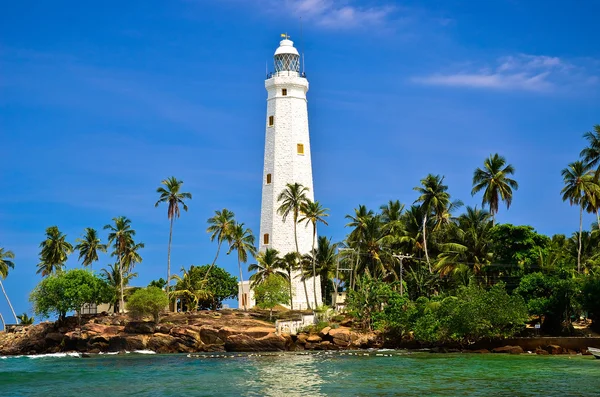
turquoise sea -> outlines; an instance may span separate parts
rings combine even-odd
[[[150,355],[146,354],[99,355],[88,358],[70,357],[12,357],[0,359],[0,396],[89,396],[98,397],[123,396],[404,396],[600,396],[600,361],[590,356],[543,356],[529,355],[404,353],[396,351],[295,354],[291,353],[261,354]]]

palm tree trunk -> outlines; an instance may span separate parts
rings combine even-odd
[[[171,246],[172,238],[173,222],[174,218],[172,217],[171,216],[170,223],[170,231],[169,235],[168,252],[168,258],[167,279],[167,284],[166,288],[167,292],[167,296],[170,292],[170,258]],[[169,307],[170,309],[170,305],[169,303]]]
[[[1,313],[0,314],[0,320],[2,323],[2,330],[5,331],[5,322],[3,317]]]
[[[222,242],[222,239],[219,239],[218,247],[216,255],[204,278],[204,280],[205,282],[208,278],[210,272],[215,265],[218,258]]]
[[[581,260],[582,240],[582,222],[583,210],[583,206],[580,206],[580,221],[579,226],[578,247],[578,256],[577,260],[578,266],[578,273],[581,273]]]
[[[5,290],[3,284],[1,280],[0,281],[0,286],[8,304],[10,308],[15,319],[16,324],[17,323],[19,322],[17,318],[16,314],[13,307]]]
[[[300,264],[300,268],[301,278],[302,280],[305,293],[305,296],[307,304],[307,309],[310,310],[311,306],[309,300],[305,277],[303,277],[302,273],[302,264],[301,257],[299,251],[298,241],[297,236],[297,221],[298,217],[297,213],[294,213],[294,236],[297,256]]]
[[[316,309],[318,306],[317,302],[318,302],[317,298],[316,289],[316,263],[315,259],[316,259],[315,247],[316,227],[316,222],[313,226],[312,250],[312,259],[313,281],[313,285],[314,305]]]
[[[242,300],[243,308],[245,312],[247,310],[246,306],[246,302],[249,297],[249,292],[251,291],[248,291],[248,295],[247,299],[244,299],[245,289],[244,291],[243,276],[241,265],[241,263],[238,256],[238,264],[240,275],[241,290],[242,292],[241,296]]]
[[[293,301],[292,282],[292,272],[291,265],[288,272],[289,283],[290,301],[290,308],[292,311],[294,310],[293,305]]]
[[[123,257],[121,253],[119,260],[120,283],[120,298],[119,309],[119,313],[123,313],[125,305],[124,304],[124,296],[123,275]]]
[[[422,228],[423,234],[423,243],[425,255],[429,270],[430,274],[432,271],[429,257],[428,253],[427,244],[426,231],[427,215],[424,215],[423,220],[423,224]]]

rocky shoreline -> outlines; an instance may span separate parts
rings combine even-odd
[[[179,313],[166,316],[157,324],[149,321],[132,321],[125,315],[86,316],[81,318],[69,317],[61,324],[47,322],[36,325],[21,326],[8,333],[0,333],[0,356],[42,354],[74,352],[91,354],[99,353],[148,350],[158,353],[242,352],[309,351],[355,350],[360,349],[397,348],[417,349],[427,347],[431,352],[448,353],[455,352],[520,354],[526,352],[519,344],[484,348],[475,345],[471,350],[458,348],[454,346],[422,346],[409,342],[390,345],[378,332],[360,333],[347,326],[339,325],[324,328],[317,332],[302,332],[297,335],[277,334],[273,324],[254,317],[252,313],[234,312],[225,313],[205,311],[193,313]],[[542,341],[534,350],[538,354],[589,354],[585,348],[577,350],[562,347],[555,344],[543,345]]]

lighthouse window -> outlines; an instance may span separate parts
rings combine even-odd
[[[274,124],[274,116],[269,116],[268,120],[268,124],[269,126],[273,126]]]
[[[271,184],[271,174],[269,174],[271,173],[267,174],[266,178],[266,182],[267,184]]]
[[[288,89],[284,88],[282,90],[282,96],[287,96],[287,90]]]
[[[304,154],[304,145],[302,144],[297,144],[297,154],[302,155]]]
[[[263,244],[265,244],[265,245],[269,244],[269,235],[268,233],[263,235]]]

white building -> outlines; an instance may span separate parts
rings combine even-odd
[[[314,201],[311,155],[306,94],[310,86],[304,74],[300,72],[300,55],[287,36],[281,42],[274,55],[274,72],[268,75],[265,84],[268,95],[267,100],[266,129],[260,230],[259,250],[263,251],[269,248],[278,250],[281,256],[296,251],[293,219],[291,215],[283,222],[282,216],[277,213],[280,204],[277,200],[278,195],[285,189],[287,184],[299,183],[308,188],[307,197]],[[312,225],[297,224],[298,249],[301,254],[308,254],[312,248]],[[308,308],[306,294],[299,273],[293,274],[293,309],[304,309]],[[315,306],[312,278],[306,280],[308,298],[311,308],[321,305],[321,289],[319,276],[316,280],[317,301]]]

